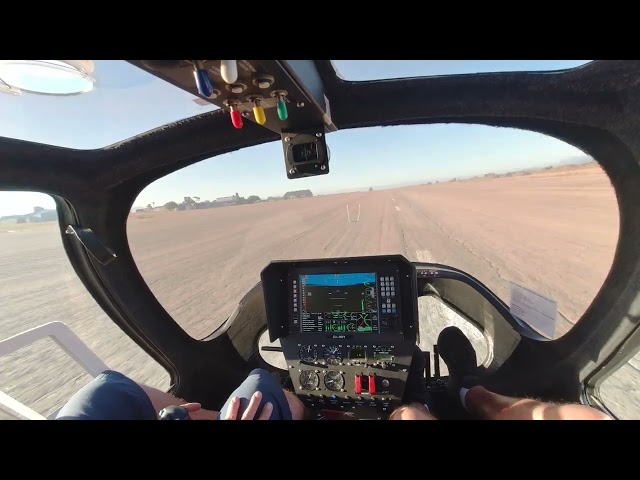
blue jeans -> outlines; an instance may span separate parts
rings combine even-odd
[[[138,384],[119,372],[108,370],[99,375],[75,394],[57,414],[56,420],[157,420],[158,416],[148,396]],[[262,400],[256,415],[258,417],[265,403],[270,402],[275,406],[269,420],[292,420],[292,415],[286,397],[276,377],[264,369],[254,369],[238,388],[231,395],[222,408],[218,418],[224,418],[228,410],[232,398],[237,395],[241,400],[238,419],[245,410],[252,395],[257,391],[262,392]]]
[[[251,371],[249,375],[233,393],[229,397],[221,409],[220,414],[218,418],[224,418],[229,410],[231,399],[235,396],[240,397],[240,406],[238,412],[238,419],[247,408],[250,398],[256,391],[260,391],[262,394],[261,402],[255,416],[256,419],[260,414],[265,404],[269,401],[274,406],[269,420],[292,420],[292,414],[288,402],[277,378],[267,370],[258,368]]]

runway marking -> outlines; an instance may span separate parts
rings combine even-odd
[[[349,209],[349,205],[346,205],[347,213],[347,218],[348,222],[352,223],[359,222],[361,210],[361,207],[359,203],[358,206],[358,211],[357,216],[354,214],[355,219],[350,218],[352,217],[352,216]]]
[[[419,262],[431,263],[433,262],[433,258],[430,251],[425,249],[421,250],[417,250],[416,252],[416,256]]]
[[[396,211],[401,211],[401,208],[399,206],[395,206]]]

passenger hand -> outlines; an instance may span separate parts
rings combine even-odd
[[[262,395],[261,392],[255,392],[252,396],[246,409],[240,419],[243,420],[269,420],[270,417],[273,410],[273,404],[269,402],[265,404],[258,418],[254,418],[262,399]],[[240,398],[237,397],[232,398],[228,412],[225,418],[221,420],[237,420],[240,404]]]

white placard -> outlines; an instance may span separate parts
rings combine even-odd
[[[510,309],[511,313],[544,335],[551,339],[555,338],[557,311],[557,302],[551,299],[519,285],[511,282],[511,294]]]

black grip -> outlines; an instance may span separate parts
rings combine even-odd
[[[174,406],[169,406],[160,410],[159,415],[159,420],[189,420],[191,419],[188,411],[184,407],[177,405],[172,405]]]
[[[283,352],[283,351],[282,347],[263,346],[261,349],[262,351],[273,352]]]

